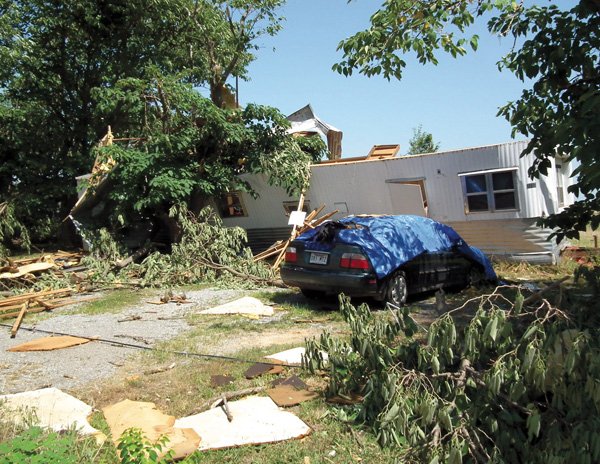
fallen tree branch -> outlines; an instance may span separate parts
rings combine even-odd
[[[269,279],[256,276],[249,274],[244,273],[225,265],[220,264],[204,259],[197,260],[202,264],[212,269],[217,270],[225,271],[230,273],[235,276],[240,278],[247,279],[257,282],[281,288],[289,288],[281,280],[277,279]]]
[[[570,278],[570,276],[565,276],[559,280],[552,283],[530,296],[523,301],[523,306],[530,304],[542,298],[544,294],[553,289],[560,287],[561,284]]]

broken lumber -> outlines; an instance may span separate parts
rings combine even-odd
[[[92,301],[99,299],[99,297],[90,297],[92,298],[77,299],[79,300],[69,299],[62,299],[60,303],[52,304],[52,308],[40,307],[29,307],[27,313],[37,313],[54,309],[72,304],[83,302]],[[5,319],[10,319],[18,316],[20,312],[0,312],[0,320]]]
[[[8,303],[12,303],[26,300],[32,298],[42,297],[66,293],[72,293],[74,289],[68,288],[64,288],[66,289],[61,289],[28,293],[17,295],[0,300],[0,307]]]
[[[272,268],[277,269],[281,264],[285,256],[285,252],[290,243],[298,236],[310,229],[313,229],[327,220],[339,212],[339,210],[335,210],[320,217],[315,218],[321,213],[326,205],[322,205],[309,213],[304,220],[304,224],[300,227],[294,226],[291,233],[290,238],[284,241],[279,240],[265,250],[254,256],[254,262],[275,256],[276,255]],[[301,196],[301,200],[303,203],[303,196]]]
[[[11,329],[11,333],[10,337],[15,338],[17,332],[26,313],[28,308],[29,304],[28,302],[24,302],[22,306],[14,323],[12,328]]]

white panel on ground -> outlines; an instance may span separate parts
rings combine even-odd
[[[175,428],[193,428],[201,438],[199,450],[218,449],[253,444],[269,443],[304,437],[311,432],[311,428],[291,412],[282,411],[269,397],[250,397],[243,400],[227,403],[233,419],[230,423],[225,413],[220,407],[215,408],[199,414],[179,419],[175,423]]]
[[[92,413],[92,407],[56,388],[46,388],[38,390],[0,396],[0,402],[5,413],[3,419],[19,424],[26,424],[32,417],[34,424],[44,428],[49,428],[55,431],[64,431],[73,428],[83,435],[93,435],[100,444],[106,439],[105,435],[91,426],[86,418]]]
[[[421,216],[427,216],[424,205],[421,189],[419,185],[396,183],[391,182],[387,184],[389,189],[392,206],[394,214],[409,214]]]

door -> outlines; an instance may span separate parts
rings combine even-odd
[[[393,214],[409,214],[427,217],[427,212],[424,200],[421,186],[418,184],[412,184],[396,182],[389,182],[388,185],[393,212]]]

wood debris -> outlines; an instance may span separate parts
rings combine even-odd
[[[42,254],[38,256],[19,259],[13,259],[9,257],[5,258],[7,264],[0,267],[1,276],[8,275],[2,278],[11,278],[10,274],[18,274],[20,268],[25,268],[22,270],[27,271],[26,266],[30,266],[30,272],[35,272],[39,270],[45,270],[41,264],[52,265],[47,268],[54,268],[60,270],[65,270],[79,265],[81,260],[84,255],[83,252],[69,252],[60,250],[54,253]]]
[[[90,338],[85,338],[70,336],[51,336],[36,339],[10,348],[6,351],[13,352],[46,351],[56,350],[85,344],[93,340]]]
[[[322,205],[318,208],[317,208],[311,212],[305,217],[303,226],[299,227],[294,226],[290,238],[284,241],[280,240],[276,242],[267,249],[259,253],[254,256],[254,262],[277,256],[272,266],[273,269],[277,269],[283,260],[285,255],[285,251],[291,242],[297,237],[310,229],[314,229],[321,224],[326,221],[339,212],[339,210],[335,210],[320,217],[316,218],[324,209],[326,205]],[[303,203],[303,196],[301,196],[298,210],[301,211]]]
[[[161,305],[171,303],[176,303],[177,305],[184,304],[190,304],[194,302],[189,300],[188,300],[186,294],[176,295],[171,291],[167,291],[161,296],[159,301],[148,301],[147,303],[155,305]]]
[[[8,319],[17,317],[21,314],[23,306],[27,304],[27,312],[32,313],[50,310],[76,301],[70,298],[74,291],[72,288],[66,288],[64,289],[53,290],[38,292],[31,292],[0,299],[0,319]]]
[[[17,318],[11,330],[11,338],[14,338],[22,321],[26,314],[35,313],[52,310],[56,308],[80,302],[94,300],[98,297],[84,298],[75,300],[71,298],[75,290],[71,288],[66,288],[62,289],[52,290],[37,292],[31,292],[0,299],[0,320]]]

